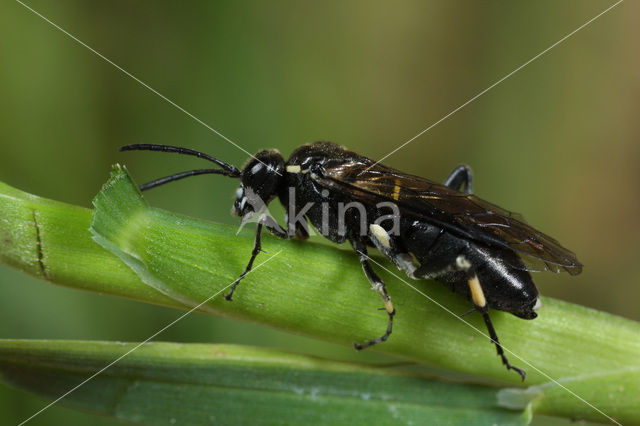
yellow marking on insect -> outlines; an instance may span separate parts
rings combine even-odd
[[[383,285],[383,284],[379,282],[374,284],[373,283],[372,289],[377,292],[382,297],[384,305],[386,311],[390,314],[394,313],[394,307],[389,296],[387,295]]]
[[[385,300],[384,299],[384,304],[386,311],[390,314],[392,314],[394,312],[394,308],[390,298]]]
[[[390,242],[388,233],[379,225],[375,224],[371,224],[369,227],[370,231],[373,235],[380,243],[384,248],[389,249],[390,247]]]
[[[393,195],[393,199],[397,201],[398,200],[399,200],[401,188],[402,187],[398,184],[400,183],[400,179],[395,179],[395,183]]]
[[[298,165],[290,165],[286,166],[286,172],[291,173],[300,173],[301,171],[301,167]]]
[[[470,288],[473,303],[477,306],[482,308],[486,306],[486,300],[481,286],[477,275],[475,275],[470,279],[468,280],[468,284]]]

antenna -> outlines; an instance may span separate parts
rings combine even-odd
[[[210,173],[216,173],[231,177],[241,177],[241,172],[234,166],[226,163],[216,158],[204,153],[190,149],[176,146],[151,144],[133,144],[120,147],[119,150],[120,152],[124,151],[141,150],[167,152],[193,156],[205,159],[214,163],[221,167],[224,169],[217,172],[206,172],[200,171],[197,173],[189,174],[172,180],[176,180],[181,178],[199,174]],[[172,181],[167,179],[167,182]]]

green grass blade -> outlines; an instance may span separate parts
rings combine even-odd
[[[563,378],[558,381],[587,401],[593,404],[610,416],[625,424],[639,424],[638,415],[640,400],[640,367],[634,366],[621,370],[609,370]],[[531,404],[533,411],[538,414],[548,414],[573,419],[582,418],[584,409],[576,404],[576,398],[565,390],[553,383],[546,383],[525,389],[503,389],[498,394],[499,404],[504,407],[516,409],[522,409],[527,407]],[[595,421],[605,422],[604,416],[599,419],[591,417]]]
[[[63,404],[142,424],[247,424],[258,425],[291,424],[422,424],[436,418],[438,423],[456,425],[477,424],[523,425],[528,423],[530,415],[528,410],[508,410],[497,406],[497,388],[480,385],[448,383],[382,368],[369,368],[259,348],[225,345],[151,343],[143,346],[62,400]],[[134,346],[129,344],[71,341],[24,341],[0,340],[0,370],[9,383],[52,399],[59,397],[84,379]]]
[[[89,229],[92,220],[91,211],[88,209],[42,198],[18,190],[0,182],[0,262],[16,268],[36,277],[53,283],[86,290],[125,297],[164,305],[177,306],[176,302],[142,282],[132,270],[115,256],[92,241]]]

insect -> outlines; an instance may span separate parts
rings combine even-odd
[[[195,156],[214,162],[220,168],[192,170],[164,177],[140,186],[144,190],[187,177],[202,174],[220,174],[241,180],[232,211],[245,221],[252,220],[257,222],[254,244],[249,263],[224,298],[230,300],[239,283],[250,270],[261,249],[261,233],[264,227],[276,236],[287,239],[295,237],[306,239],[309,234],[308,222],[325,237],[336,243],[350,243],[357,254],[368,281],[381,298],[388,317],[387,329],[381,337],[353,345],[359,350],[386,341],[392,333],[395,310],[384,283],[374,271],[367,253],[368,247],[375,247],[412,279],[435,279],[470,301],[474,311],[481,312],[490,337],[503,364],[525,378],[525,372],[509,363],[489,316],[489,309],[503,310],[523,319],[534,319],[539,305],[538,293],[529,272],[543,270],[579,274],[583,268],[576,256],[553,239],[528,225],[521,216],[507,211],[472,194],[472,172],[467,166],[458,166],[442,184],[390,168],[331,142],[317,142],[297,147],[286,162],[277,150],[263,150],[251,157],[241,170],[201,152],[175,146],[140,144],[124,146],[120,151],[143,150],[169,152]],[[288,209],[286,230],[267,214],[266,206],[276,198]]]

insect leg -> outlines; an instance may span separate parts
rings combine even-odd
[[[499,341],[497,334],[494,328],[489,315],[487,302],[480,282],[477,275],[473,270],[470,263],[465,256],[461,255],[456,259],[456,265],[457,269],[467,272],[468,276],[468,284],[470,291],[472,301],[475,307],[482,315],[492,342],[496,347],[497,354],[501,357],[502,362],[508,370],[511,369],[518,373],[524,382],[526,375],[524,371],[510,364]]]
[[[271,234],[279,238],[284,239],[289,239],[292,237],[287,230],[282,228],[273,217],[265,214],[264,213],[260,219],[260,224],[264,225]]]
[[[226,300],[231,301],[233,293],[240,282],[246,275],[250,271],[257,256],[261,250],[261,233],[263,225],[260,221],[257,226],[256,231],[252,253],[249,262],[244,271],[236,280],[233,284],[229,292],[224,296]]]
[[[412,257],[407,253],[400,252],[390,235],[379,225],[375,224],[371,224],[369,227],[369,237],[379,251],[392,261],[398,268],[406,273],[411,279],[416,279],[414,273],[416,272],[417,268],[413,261]]]
[[[231,301],[233,293],[240,282],[251,269],[258,254],[262,251],[261,246],[261,233],[263,225],[271,234],[283,239],[289,239],[292,237],[287,230],[284,230],[272,217],[262,213],[257,225],[253,248],[250,260],[244,271],[236,280],[233,284],[229,292],[224,296],[226,300]]]
[[[461,190],[463,183],[465,186],[465,194],[472,194],[472,172],[468,165],[460,165],[455,168],[444,182],[444,185],[457,190]]]
[[[517,372],[521,377],[524,382],[527,373],[523,370],[510,364],[507,358],[499,341],[496,333],[488,313],[488,309],[484,308],[486,309],[480,310],[482,314],[489,333],[490,337],[492,341],[496,347],[497,353],[501,358],[503,363],[508,370],[511,369]]]
[[[369,261],[367,254],[366,245],[360,240],[353,239],[351,242],[358,255],[364,271],[374,290],[381,296],[384,304],[384,308],[387,312],[389,318],[386,332],[380,337],[370,341],[366,341],[362,344],[354,342],[355,349],[360,350],[386,341],[392,332],[393,320],[395,314],[395,310],[388,294],[384,283],[377,275],[374,271]]]

